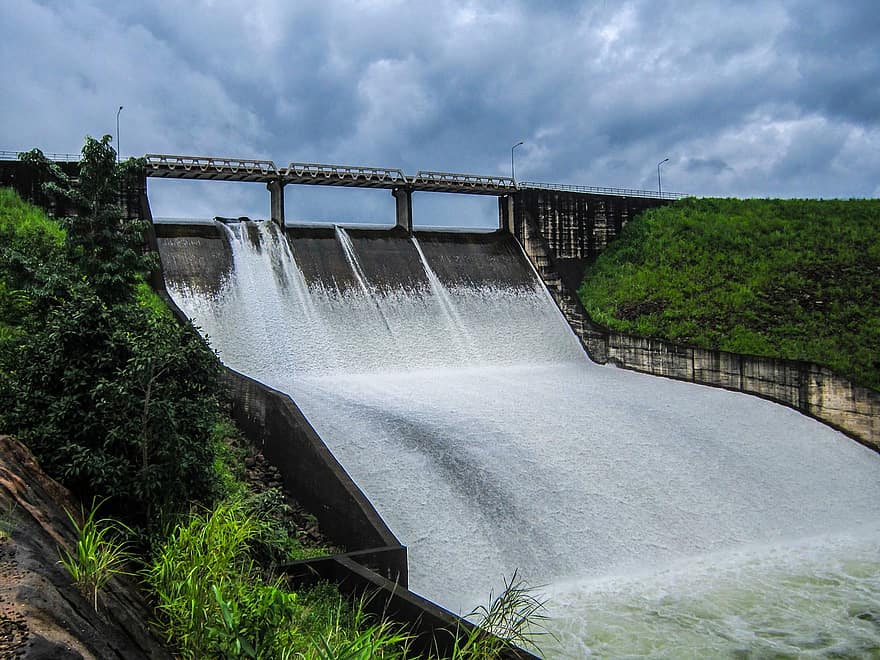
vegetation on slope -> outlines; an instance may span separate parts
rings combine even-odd
[[[118,165],[108,137],[101,141],[86,140],[78,186],[37,152],[28,158],[51,182],[50,190],[73,206],[79,215],[55,222],[5,190],[0,197],[0,412],[0,428],[21,438],[34,452],[44,469],[84,500],[109,498],[107,508],[133,526],[146,527],[164,511],[185,508],[190,500],[213,498],[219,491],[212,465],[211,431],[219,416],[218,393],[219,361],[191,328],[181,327],[143,281],[153,259],[142,250],[142,224],[125,220],[115,200],[127,173],[140,165],[136,161]]]
[[[812,361],[874,388],[880,388],[880,200],[753,200],[689,198],[636,217],[587,271],[578,295],[595,321],[618,331],[740,353]]]

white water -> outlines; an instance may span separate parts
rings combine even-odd
[[[416,245],[428,282],[422,289],[381,291],[370,285],[348,236],[339,236],[359,285],[341,292],[330,283],[310,289],[295,263],[296,254],[271,224],[262,224],[260,251],[234,226],[229,229],[235,264],[233,276],[215,299],[172,287],[174,299],[205,331],[227,364],[291,395],[409,551],[411,588],[450,609],[467,612],[516,569],[549,596],[550,627],[559,640],[542,642],[548,656],[728,657],[738,654],[880,654],[880,457],[832,430],[789,409],[753,397],[597,366],[588,361],[543,287],[446,287]]]

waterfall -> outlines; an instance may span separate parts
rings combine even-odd
[[[373,301],[377,312],[388,332],[394,334],[379,300],[375,295],[375,290],[368,283],[367,278],[359,261],[355,252],[354,247],[349,236],[343,227],[335,224],[334,229],[347,261],[363,293],[365,299]]]
[[[453,610],[469,611],[516,570],[549,597],[550,627],[558,639],[545,649],[550,657],[649,655],[821,654],[868,655],[880,647],[880,552],[880,456],[814,420],[759,398],[591,364],[521,254],[503,253],[464,235],[445,247],[403,238],[384,238],[382,258],[372,258],[370,241],[337,228],[331,240],[287,238],[273,228],[226,227],[234,264],[229,281],[215,295],[171,281],[168,286],[179,306],[204,330],[227,365],[289,393],[410,552],[410,588]],[[487,264],[500,259],[509,284],[486,279]],[[443,281],[442,263],[455,263],[456,282]],[[399,283],[387,281],[388,273],[401,273]]]

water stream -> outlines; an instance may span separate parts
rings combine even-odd
[[[353,286],[307,278],[297,265],[299,245],[284,238],[273,225],[227,227],[235,267],[227,283],[214,296],[171,279],[168,287],[178,304],[205,332],[228,365],[290,394],[409,551],[411,588],[451,610],[468,612],[516,570],[549,598],[550,627],[557,639],[542,643],[548,657],[578,658],[586,655],[678,657],[861,656],[880,653],[880,457],[829,428],[791,410],[753,397],[591,364],[542,285],[521,259],[519,285],[487,284],[479,278],[480,258],[462,257],[455,282],[442,282],[431,264],[431,251],[402,238],[397,260],[421,265],[425,279],[418,285],[374,286],[357,250],[369,248],[337,230],[340,252],[351,266]]]

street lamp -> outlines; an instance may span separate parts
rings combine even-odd
[[[119,120],[120,114],[123,109],[123,105],[120,105],[117,112],[116,119],[116,130],[117,152],[117,162],[119,162],[121,156],[119,136],[120,132],[119,127]]]
[[[515,185],[516,180],[515,178],[514,157],[514,152],[515,148],[524,144],[524,141],[520,141],[511,147],[511,176]]]
[[[668,159],[670,158],[665,158],[665,159],[659,162],[657,166],[658,180],[658,194],[662,195],[661,179],[660,166],[664,163],[670,160]]]

